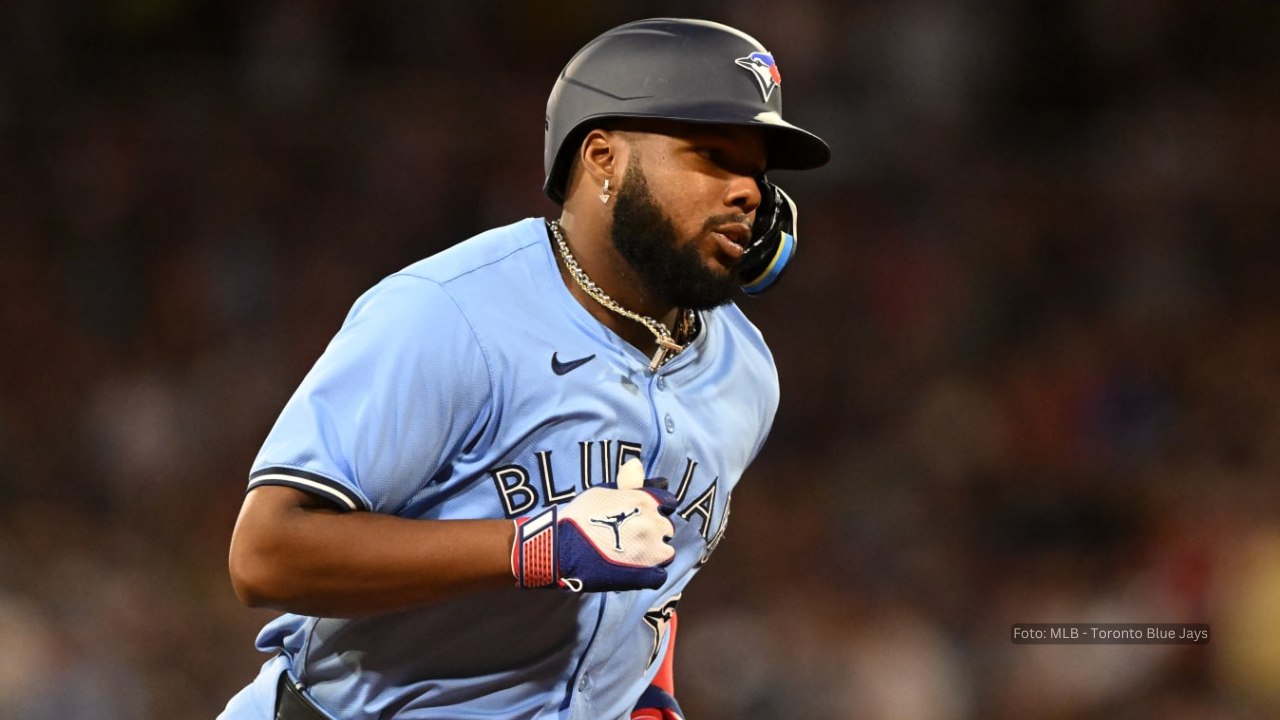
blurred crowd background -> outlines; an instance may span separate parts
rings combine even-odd
[[[1268,0],[860,1],[570,3],[125,0],[83,3],[13,0],[0,6],[0,614],[0,719],[210,719],[259,668],[252,638],[272,613],[239,606],[226,579],[225,552],[251,459],[278,411],[361,292],[387,273],[489,227],[556,210],[540,193],[542,111],[555,74],[584,41],[622,21],[665,14],[724,20],[757,36],[778,56],[789,118],[830,141],[836,160],[820,172],[776,174],[802,207],[800,258],[776,292],[741,304],[773,343],[785,396],[770,444],[739,487],[726,540],[683,602],[677,692],[690,718],[921,720],[1280,718],[1280,4]],[[1009,642],[1013,622],[1210,622],[1211,643],[1200,646],[1021,646]]]

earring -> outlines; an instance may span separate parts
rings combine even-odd
[[[609,189],[609,185],[610,183],[608,179],[604,179],[602,191],[599,198],[602,204],[607,204],[611,196]]]

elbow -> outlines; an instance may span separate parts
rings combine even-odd
[[[228,567],[233,591],[241,603],[249,607],[261,607],[266,605],[268,596],[263,591],[259,572],[255,567],[255,563],[252,558],[246,558],[243,552],[236,552],[234,546],[229,556]]]
[[[292,511],[296,509],[300,492],[286,488],[262,487],[249,492],[232,532],[228,556],[228,569],[233,591],[240,602],[248,607],[280,609],[289,602],[290,578],[294,571],[291,565],[293,536],[288,530],[294,524],[289,521]]]
[[[228,560],[228,568],[233,591],[241,603],[249,607],[277,607],[283,602],[273,580],[278,574],[272,571],[272,565],[267,554],[253,547],[242,539],[233,537]]]

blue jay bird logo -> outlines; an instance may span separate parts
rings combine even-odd
[[[736,64],[750,71],[758,82],[764,101],[768,101],[774,89],[781,85],[781,77],[776,62],[771,54],[764,52],[754,52],[746,56],[735,60]]]

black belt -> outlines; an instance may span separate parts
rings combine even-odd
[[[275,720],[330,720],[327,716],[315,707],[301,692],[294,683],[290,681],[288,672],[282,672],[278,683],[276,704],[274,716]]]

